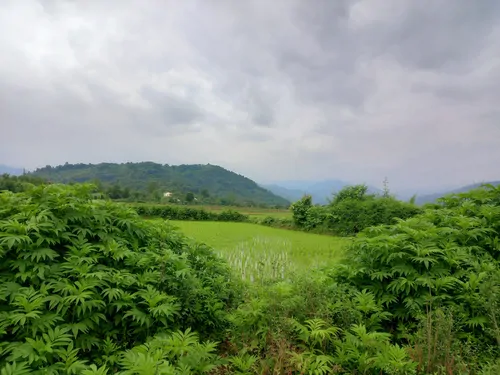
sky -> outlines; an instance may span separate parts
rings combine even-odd
[[[425,190],[500,179],[500,0],[240,0],[67,0],[4,0],[0,1],[0,164],[33,169],[48,164],[153,161],[165,164],[217,164],[263,183],[284,180],[313,180],[336,179],[380,186],[386,176],[393,190]]]

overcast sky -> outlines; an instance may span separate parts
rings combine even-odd
[[[147,161],[174,164],[187,163],[218,164],[263,183],[283,179],[336,179],[380,185],[386,175],[393,189],[424,189],[500,178],[500,0],[157,0],[50,0],[1,0],[0,5],[0,164],[32,168],[48,164]]]

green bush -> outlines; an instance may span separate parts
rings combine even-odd
[[[483,346],[500,344],[500,331],[498,326],[500,293],[500,242],[498,238],[500,231],[500,188],[490,188],[444,198],[441,202],[441,208],[429,210],[422,214],[407,220],[401,220],[395,225],[368,228],[356,238],[346,253],[345,268],[341,277],[359,290],[365,289],[371,291],[393,316],[392,325],[403,324],[408,327],[420,316],[430,309],[445,307],[454,308],[455,316],[461,327],[461,334]]]
[[[500,188],[488,188],[448,197],[440,201],[437,209],[431,209],[407,219],[398,219],[395,224],[370,227],[361,232],[346,250],[346,257],[341,264],[332,269],[315,272],[254,290],[253,294],[231,314],[230,343],[240,369],[250,369],[254,372],[325,374],[469,374],[496,375],[500,366],[500,294]],[[401,206],[389,197],[375,199],[365,196],[362,200],[343,199],[334,204],[355,207],[346,205],[354,201],[367,205],[372,210],[388,220]],[[328,214],[327,207],[310,206],[307,210],[309,223]],[[319,219],[316,228],[323,223]],[[274,220],[266,219],[271,225]]]
[[[367,185],[362,184],[358,185],[347,186],[343,188],[337,192],[333,194],[333,198],[330,205],[335,205],[341,202],[348,201],[363,201],[370,197],[373,197],[373,195],[368,195],[367,193],[368,189]]]
[[[139,215],[149,217],[160,217],[169,220],[182,220],[205,221],[216,221],[245,222],[250,220],[248,216],[234,210],[229,209],[218,212],[213,212],[195,208],[171,205],[132,204],[128,205],[133,208]]]
[[[407,351],[399,345],[391,344],[391,335],[380,331],[381,325],[390,315],[385,312],[383,304],[376,301],[373,294],[342,283],[337,283],[322,272],[312,272],[303,277],[297,277],[292,281],[284,281],[255,291],[248,301],[240,306],[231,316],[230,338],[234,354],[240,353],[239,358],[250,359],[241,353],[252,352],[254,358],[259,358],[260,362],[252,366],[253,373],[261,373],[268,369],[277,374],[297,373],[310,374],[397,374],[406,375],[415,373],[416,362],[412,361]]]
[[[312,197],[309,195],[305,195],[302,199],[298,201],[293,203],[290,207],[293,214],[293,220],[296,226],[300,227],[304,227],[307,222],[307,214],[308,210],[312,207]]]
[[[351,236],[370,226],[394,224],[397,219],[404,219],[412,217],[422,212],[422,209],[411,203],[403,202],[391,197],[382,197],[366,194],[367,188],[364,184],[354,186],[347,186],[335,194],[330,204],[325,206],[313,205],[310,196],[306,196],[292,205],[293,219],[296,226],[306,231],[318,230],[322,232],[329,232],[336,235]]]
[[[48,182],[42,178],[28,175],[17,176],[13,176],[8,174],[0,175],[0,191],[22,192],[28,190],[34,186],[43,184],[47,184]]]
[[[278,282],[253,283],[242,290],[227,266],[208,247],[188,240],[164,222],[144,220],[137,215],[138,206],[165,216],[178,207],[153,205],[129,206],[99,199],[90,186],[31,186],[22,193],[0,192],[0,375],[55,374],[107,375],[193,374],[307,374],[496,375],[500,366],[500,188],[491,187],[445,198],[421,214],[391,224],[367,227],[352,241],[341,264],[288,277]],[[375,214],[391,222],[394,214],[405,216],[398,201],[361,194],[362,189],[351,189],[329,206],[311,206],[300,212],[305,223],[316,229],[336,220],[331,207],[348,206],[358,218],[368,216],[360,225],[367,225]],[[189,220],[211,217],[212,213],[183,207],[174,214]],[[267,217],[261,223],[274,226],[291,220]],[[236,220],[240,213],[229,211],[216,217]]]
[[[206,246],[188,243],[184,237],[163,225],[143,220],[132,210],[124,205],[95,199],[88,186],[49,185],[37,187],[23,193],[0,192],[0,370],[2,374],[78,374],[87,369],[87,374],[98,374],[97,366],[103,366],[114,374],[118,368],[129,369],[122,374],[150,374],[145,369],[166,368],[182,362],[175,353],[165,353],[179,346],[186,352],[201,350],[209,357],[215,348],[214,344],[199,344],[197,336],[189,335],[189,330],[200,332],[205,339],[220,338],[227,324],[227,310],[237,302],[239,293],[227,265]],[[151,344],[140,346],[151,340],[162,341],[164,357]],[[191,341],[185,342],[178,335],[188,335]],[[203,361],[191,363],[193,369]],[[133,372],[133,368],[142,368],[141,372]],[[93,362],[97,367],[87,367]]]
[[[234,210],[228,209],[229,210],[224,210],[218,213],[217,214],[217,221],[234,222],[244,222],[249,221],[249,217],[239,212]]]
[[[271,216],[265,216],[267,217],[256,219],[255,218],[254,223],[267,226],[279,228],[293,229],[295,226],[293,220],[286,218],[279,218]]]
[[[327,228],[336,233],[342,235],[353,235],[371,226],[395,224],[397,219],[406,219],[414,216],[422,212],[420,208],[412,204],[400,201],[393,198],[375,197],[371,197],[361,201],[347,199],[325,208],[329,215],[325,215]]]
[[[307,210],[306,215],[306,219],[303,226],[305,230],[322,229],[326,230],[330,229],[327,224],[331,221],[332,215],[330,211],[329,213],[328,207],[322,206],[316,205],[318,206],[312,206]]]

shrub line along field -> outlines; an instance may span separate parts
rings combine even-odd
[[[249,207],[233,206],[211,205],[185,205],[169,203],[157,203],[153,206],[162,207],[176,207],[181,209],[204,210],[208,212],[219,213],[229,211],[234,211],[247,216],[250,218],[258,218],[271,217],[281,219],[292,219],[292,212],[288,209],[265,208],[261,207]],[[133,203],[132,206],[146,206],[152,204],[144,203]]]
[[[290,210],[286,209],[263,208],[257,207],[245,207],[231,206],[209,205],[188,205],[184,207],[204,209],[210,212],[218,212],[228,210],[233,210],[250,217],[260,218],[269,216],[271,217],[283,219],[292,219],[292,214]]]

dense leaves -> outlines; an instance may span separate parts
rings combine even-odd
[[[406,219],[394,219],[394,224],[366,227],[348,246],[343,263],[332,269],[307,275],[307,281],[299,278],[267,288],[232,314],[234,341],[240,350],[251,347],[274,372],[366,374],[499,374],[500,369],[500,188],[488,186],[468,193],[449,196],[422,212]],[[346,225],[350,222],[363,223],[364,216],[385,220],[391,218],[376,208],[379,204],[388,206],[394,202],[390,197],[372,197],[364,195],[367,190],[352,188],[336,196],[329,207],[313,206],[307,197],[293,205],[296,223],[315,224],[317,229],[325,220],[335,220],[334,209],[341,207],[347,215],[350,207],[353,219],[345,215],[337,225]]]
[[[227,323],[227,311],[237,298],[237,289],[225,264],[206,246],[190,243],[167,226],[144,221],[132,210],[116,203],[95,199],[88,186],[74,186],[49,185],[34,188],[24,193],[0,192],[0,368],[3,374],[30,373],[29,368],[37,373],[76,374],[86,369],[86,374],[105,374],[104,367],[110,370],[124,369],[123,374],[151,374],[144,368],[165,368],[164,373],[174,373],[177,365],[196,367],[204,361],[194,361],[190,366],[174,355],[162,354],[152,348],[151,340],[174,340],[178,330],[190,329],[202,333],[203,338],[219,338]],[[191,344],[187,347],[209,357],[214,350],[213,344],[199,344],[197,337],[191,336]],[[132,371],[142,362],[142,372]],[[182,350],[172,344],[169,350]]]
[[[30,188],[35,185],[47,184],[45,179],[28,175],[15,176],[7,174],[2,174],[4,175],[0,175],[0,192],[2,191],[21,192],[26,190]]]
[[[466,374],[497,375],[500,369],[500,188],[489,187],[445,198],[423,212],[404,220],[391,218],[396,223],[365,228],[346,250],[344,262],[333,269],[317,270],[277,282],[247,286],[244,298],[226,265],[206,246],[189,241],[165,223],[142,220],[132,207],[103,200],[90,186],[30,186],[21,193],[0,192],[0,374],[40,374],[124,375],[230,373],[239,374]],[[389,207],[393,198],[367,196],[362,188],[351,188],[333,198],[327,220],[338,220],[332,208],[352,205],[355,201],[370,209],[363,214],[384,217],[384,210],[376,211],[379,203]],[[292,207],[305,223],[312,223],[322,212],[323,207],[312,205],[306,198]]]
[[[285,199],[275,195],[258,185],[253,181],[245,177],[215,165],[181,165],[177,166],[163,165],[151,162],[144,162],[140,163],[133,163],[67,164],[55,167],[48,166],[35,171],[33,175],[45,178],[51,181],[65,183],[75,182],[79,183],[84,182],[98,181],[109,194],[117,198],[141,198],[149,201],[153,198],[160,199],[166,191],[173,192],[173,198],[184,200],[187,193],[191,193],[199,199],[211,204],[232,205],[253,205],[288,206],[289,202]]]
[[[159,217],[170,220],[182,220],[205,221],[216,221],[239,222],[250,221],[248,216],[234,210],[225,210],[218,212],[214,212],[196,208],[170,205],[138,204],[130,204],[130,207],[133,207],[139,215],[149,217]]]
[[[492,345],[500,341],[500,332],[498,328],[500,293],[500,188],[489,187],[443,198],[438,209],[429,209],[425,213],[390,226],[380,226],[367,229],[356,239],[348,250],[344,275],[348,281],[359,289],[366,289],[372,292],[394,316],[393,323],[403,323],[407,326],[421,314],[430,309],[445,307],[452,310],[461,327],[462,334],[482,345]]]
[[[291,206],[294,222],[296,226],[305,230],[318,230],[344,236],[351,236],[369,227],[384,224],[393,224],[398,219],[406,219],[414,216],[423,211],[414,204],[400,201],[388,195],[384,196],[378,196],[371,194],[367,194],[368,188],[364,185],[346,186],[335,194],[329,205],[322,206],[318,205],[313,206],[311,196],[305,196]]]
[[[312,207],[312,197],[309,195],[305,195],[302,199],[292,204],[290,208],[293,214],[293,221],[296,226],[301,227],[307,227],[308,215],[307,217],[308,212]]]

